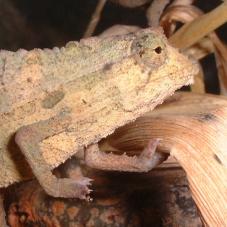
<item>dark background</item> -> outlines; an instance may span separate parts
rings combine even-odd
[[[97,0],[68,0],[64,1],[60,0],[0,0],[0,49],[3,49],[15,51],[21,48],[29,50],[35,48],[51,48],[55,46],[62,46],[71,40],[78,40],[82,37],[97,3]],[[137,25],[143,27],[147,27],[146,10],[149,4],[132,9],[120,6],[119,4],[115,4],[108,0],[103,11],[101,19],[95,31],[95,36],[104,30],[116,24]],[[219,94],[219,85],[217,76],[215,60],[212,53],[201,61],[205,74],[205,83],[207,92]],[[207,1],[203,0],[198,0],[194,3],[205,12],[208,12],[223,2],[218,0],[211,0]],[[217,30],[219,36],[223,41],[227,41],[227,25],[225,24]]]

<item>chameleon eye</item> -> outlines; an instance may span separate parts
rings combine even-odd
[[[161,54],[162,50],[162,48],[163,47],[159,46],[154,49],[154,50],[157,54]]]
[[[148,67],[153,69],[159,67],[164,64],[164,63],[166,59],[166,48],[165,39],[160,35],[154,34],[156,33],[152,33],[150,34],[142,34],[138,37],[136,37],[132,44],[131,49],[132,53],[137,61],[137,62],[142,64]]]

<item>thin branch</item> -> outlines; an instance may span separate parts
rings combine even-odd
[[[93,34],[100,19],[101,15],[101,13],[105,5],[106,1],[107,0],[99,0],[99,1],[94,12],[92,16],[89,24],[85,32],[83,37],[86,38],[92,36],[92,34]]]

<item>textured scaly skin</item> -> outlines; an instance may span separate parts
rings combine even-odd
[[[16,52],[0,51],[0,164],[1,168],[0,177],[0,187],[5,187],[15,182],[30,178],[35,174],[42,186],[50,188],[57,179],[52,179],[51,169],[63,162],[79,150],[96,143],[119,127],[134,120],[143,114],[151,110],[168,96],[183,85],[191,83],[193,75],[197,72],[197,66],[168,45],[166,38],[158,30],[146,29],[133,34],[108,38],[94,38],[68,43],[66,47],[42,50],[38,49],[30,51],[20,50]],[[80,193],[72,195],[71,191],[63,193],[64,187],[49,193],[55,196],[72,197],[79,197]],[[81,186],[85,186],[90,183],[84,179]]]

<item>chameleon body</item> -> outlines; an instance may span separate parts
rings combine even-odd
[[[87,151],[86,156],[91,165],[97,160],[89,158],[89,148],[94,158],[98,142],[119,127],[134,120],[143,114],[149,111],[183,85],[191,83],[194,75],[197,71],[197,66],[169,45],[165,37],[159,30],[145,29],[132,34],[107,38],[99,38],[95,37],[75,42],[68,43],[65,47],[41,50],[37,49],[30,51],[20,50],[16,52],[0,51],[0,187],[6,187],[11,184],[35,176],[49,195],[61,197],[73,197],[86,198],[88,191],[89,179],[85,178],[78,180],[64,178],[58,179],[51,173],[52,169],[80,150]],[[111,159],[117,170],[124,170],[124,166],[118,167],[113,154]],[[97,164],[102,168],[102,163]],[[113,165],[110,169],[115,169]]]

